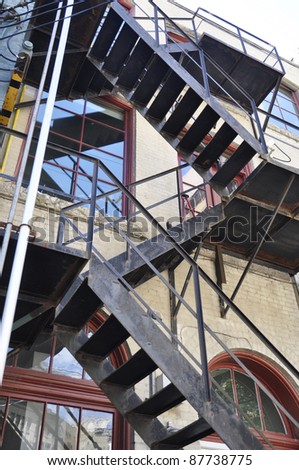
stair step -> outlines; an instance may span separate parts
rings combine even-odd
[[[62,309],[56,319],[55,323],[69,327],[78,328],[82,328],[93,314],[100,308],[104,305],[99,298],[88,285],[88,281],[89,280],[85,279],[76,290],[66,305],[62,307]]]
[[[185,86],[185,82],[173,71],[167,78],[157,96],[151,105],[146,114],[146,116],[161,121],[174,103],[177,98]]]
[[[228,160],[219,170],[211,180],[211,183],[215,183],[224,187],[228,185],[232,180],[244,167],[253,157],[256,153],[256,150],[251,147],[248,143],[244,141],[232,155]]]
[[[134,102],[140,105],[145,107],[150,100],[161,83],[163,79],[169,70],[168,65],[158,56],[154,54],[153,59],[149,65],[145,74],[142,78],[131,98],[132,102]]]
[[[90,55],[100,62],[104,60],[115,38],[123,22],[122,18],[111,8],[108,13],[107,17],[104,23],[101,28],[96,40],[92,48]]]
[[[224,152],[237,135],[236,131],[226,123],[224,123],[211,140],[192,165],[195,169],[197,166],[203,169],[208,170],[217,160]]]
[[[157,416],[174,407],[186,399],[177,388],[171,383],[151,397],[143,403],[136,408],[130,411],[130,413],[136,413],[148,415],[153,416]]]
[[[107,357],[115,348],[121,344],[130,336],[127,331],[116,318],[115,316],[111,315],[108,318],[93,335],[84,345],[78,352],[103,358]]]
[[[191,424],[174,433],[169,437],[159,442],[159,445],[176,446],[182,446],[180,447],[186,446],[213,433],[214,431],[208,423],[202,418],[200,418]]]
[[[153,360],[141,349],[135,354],[124,364],[105,379],[105,383],[114,384],[129,388],[131,387],[157,369],[157,366]]]
[[[165,124],[160,132],[165,132],[173,136],[177,136],[187,123],[197,109],[203,101],[201,97],[193,90],[190,88],[186,93]]]
[[[139,77],[143,71],[153,55],[153,50],[141,39],[140,39],[126,63],[124,68],[120,73],[119,78],[116,85],[123,87],[129,90],[133,89],[136,84]]]
[[[117,75],[120,71],[133,48],[139,38],[136,32],[131,29],[128,25],[124,24],[122,28],[105,61],[104,60],[103,68],[113,75]]]
[[[220,117],[210,106],[206,106],[182,139],[179,144],[178,148],[184,152],[192,153],[202,141],[204,138],[218,121]]]

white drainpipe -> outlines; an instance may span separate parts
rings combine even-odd
[[[25,259],[30,231],[30,223],[33,215],[44,158],[51,121],[57,92],[61,69],[65,51],[73,7],[74,0],[68,0],[57,52],[46,106],[45,113],[41,128],[40,135],[36,151],[25,205],[16,248],[9,284],[7,292],[0,331],[0,384],[2,383],[6,360],[15,312]]]
[[[0,250],[0,276],[1,278],[4,266],[13,225],[16,210],[24,176],[26,166],[37,118],[45,82],[51,58],[57,31],[61,14],[63,2],[61,1],[58,6],[58,7],[52,31],[45,62],[36,98],[28,131],[20,166],[14,191],[13,199],[11,203],[11,206],[7,221],[1,249]]]

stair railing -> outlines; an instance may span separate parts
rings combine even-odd
[[[182,29],[178,23],[179,19],[175,21],[164,12],[153,0],[149,0],[149,4],[152,5],[153,11],[151,15],[135,2],[133,2],[135,6],[135,18],[148,33],[154,35],[157,45],[162,47],[174,42],[170,32],[174,32],[199,50],[200,64],[185,50],[179,42],[175,42],[178,52],[195,67],[202,76],[203,83],[202,85],[207,95],[211,99],[216,99],[210,92],[211,84],[216,85],[223,95],[222,99],[232,103],[240,111],[244,114],[249,121],[252,129],[253,135],[261,144],[265,153],[267,153],[267,147],[264,136],[256,105],[252,97],[228,74],[206,53],[202,50],[196,41],[191,35],[192,31],[192,27],[190,27],[190,32]],[[228,82],[238,94],[239,92],[251,113],[238,101],[217,81],[207,71],[208,63],[222,76],[222,81]],[[149,29],[147,25],[150,20],[154,24],[153,29]],[[164,29],[160,26],[161,19],[163,21]],[[160,37],[167,38],[161,42]],[[139,10],[141,17],[137,14]]]
[[[201,304],[199,280],[202,278],[214,291],[262,342],[279,360],[288,370],[298,378],[299,374],[295,368],[265,336],[255,326],[246,316],[193,259],[177,242],[171,233],[167,231],[135,197],[126,186],[122,184],[102,162],[98,161],[98,165],[123,193],[157,231],[158,233],[162,234],[165,238],[181,257],[192,267],[194,284],[196,297],[196,309],[192,308],[181,295],[169,282],[140,250],[131,239],[120,228],[118,223],[107,215],[105,217],[112,229],[115,230],[130,247],[165,285],[176,297],[186,309],[198,321],[199,343],[200,355],[201,359],[200,364],[203,376],[203,380],[205,388],[205,397],[209,401],[210,389],[211,377],[208,372],[207,355],[205,335],[207,333],[231,356],[244,371],[267,395],[275,404],[279,409],[295,426],[299,427],[299,423],[290,414],[249,370],[242,362],[223,342],[203,320],[203,314]],[[151,308],[142,298],[138,292],[125,280],[123,276],[112,267],[114,273],[122,284],[145,306],[147,310],[155,319],[159,318]],[[111,262],[93,245],[92,250],[101,261],[111,268]],[[183,347],[180,341],[176,338],[178,346]],[[78,228],[74,227],[77,231],[79,236],[82,235]],[[167,330],[168,335],[169,333],[168,326],[164,325]],[[190,351],[189,357],[193,356]]]

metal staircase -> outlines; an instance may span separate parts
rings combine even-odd
[[[88,282],[86,278],[74,291],[69,301],[60,311],[55,321],[55,333],[123,415],[151,449],[177,449],[187,445],[212,433],[216,432],[231,449],[263,449],[262,444],[248,429],[244,423],[213,389],[210,390],[210,398],[207,400],[204,382],[200,373],[160,328],[153,312],[145,312],[141,305],[132,297],[126,288],[108,266],[93,257]],[[187,400],[198,414],[198,418],[185,427],[172,432],[158,419],[159,415],[183,402]],[[146,400],[141,399],[133,387],[158,368],[165,373],[171,383],[160,391]],[[140,348],[128,361],[118,368],[114,368],[108,357],[116,348],[130,337],[134,338]],[[96,310],[103,306],[112,313],[99,329],[89,338],[81,329]]]
[[[148,17],[137,20],[116,2],[112,2],[88,56],[89,60],[113,86],[115,91],[119,91],[183,157],[201,175],[220,193],[225,193],[224,189],[256,153],[264,156],[268,153],[257,113],[255,100],[259,101],[268,94],[280,74],[254,60],[254,66],[262,78],[259,90],[259,75],[253,79],[250,72],[252,68],[252,58],[247,71],[248,81],[238,85],[237,79],[231,78],[225,68],[230,69],[227,65],[220,66],[205,53],[200,43],[197,43],[150,1],[154,9],[153,25]],[[223,104],[223,100],[233,103],[246,116],[251,132],[229,113]],[[160,32],[158,14],[186,41],[182,45],[174,42],[166,29]],[[238,136],[238,147],[222,167],[216,164],[219,158]],[[267,86],[265,82],[265,68],[269,75]],[[243,57],[238,59],[242,64],[246,69],[246,63]],[[151,27],[143,25],[144,20],[151,22]],[[253,80],[258,91],[251,88]],[[154,37],[150,32],[150,28],[155,29]],[[236,69],[238,64],[229,64]],[[204,141],[209,134],[209,143]],[[163,33],[164,39],[161,43],[160,37]]]
[[[167,269],[176,267],[185,257],[190,258],[190,254],[207,233],[210,217],[217,216],[217,221],[221,223],[224,217],[219,207],[201,215],[185,222],[168,232],[164,231],[153,240],[149,240],[132,249],[128,258],[124,253],[110,260],[92,255],[88,274],[73,280],[87,260],[82,255],[79,268],[71,258],[71,274],[53,300],[50,313],[51,318],[58,301],[54,323],[55,332],[58,337],[151,449],[180,449],[215,432],[231,449],[263,449],[263,444],[248,428],[243,419],[235,413],[235,406],[229,406],[210,385],[205,354],[204,327],[199,294],[197,298],[197,317],[200,341],[201,363],[189,360],[188,353],[152,309],[148,308],[134,288]],[[99,90],[109,80],[109,89],[122,94],[184,158],[207,181],[221,194],[227,194],[227,186],[256,153],[265,156],[267,151],[255,104],[268,94],[268,87],[258,91],[259,99],[253,99],[244,85],[238,85],[235,79],[231,79],[224,66],[217,65],[204,52],[203,48],[169,19],[160,9],[154,8],[155,13],[164,17],[187,41],[181,45],[167,37],[167,41],[160,43],[159,22],[153,35],[142,26],[142,21],[149,21],[148,16],[138,21],[116,2],[110,3],[88,57],[90,62],[83,61],[81,70],[76,69],[76,77],[83,77],[84,66],[88,65],[82,93],[87,95],[97,78]],[[170,430],[159,416],[186,401],[191,405],[197,418],[181,429]],[[159,369],[171,382],[154,395],[144,399],[139,392],[138,384]],[[122,344],[132,339],[138,346],[138,350],[120,367],[115,367],[109,356]],[[84,327],[99,307],[110,313],[105,321],[90,338],[84,331]],[[246,116],[253,132],[244,127],[223,105],[223,100],[235,104],[242,102],[239,109]],[[101,162],[94,159],[98,165],[138,209],[141,205],[134,197]],[[238,147],[223,166],[219,166],[219,158],[237,137]],[[191,263],[195,278],[200,273],[205,281],[210,282],[195,262]],[[61,301],[66,284],[72,286]],[[272,89],[278,72],[267,86]],[[222,299],[232,308],[232,304],[224,294]],[[36,331],[41,328],[37,311]],[[96,197],[90,203],[95,211]],[[61,256],[73,254],[65,250]],[[24,344],[17,337],[16,344]],[[72,88],[68,81],[68,90]]]

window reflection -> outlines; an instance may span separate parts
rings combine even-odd
[[[83,370],[81,366],[66,348],[64,347],[57,341],[56,344],[53,360],[51,372],[54,374],[63,375],[74,378],[81,379],[82,377]]]
[[[115,108],[103,102],[93,103],[82,100],[70,102],[62,100],[56,102],[49,137],[49,142],[66,147],[70,150],[67,155],[62,151],[47,148],[46,151],[41,180],[42,191],[67,199],[86,199],[90,196],[93,171],[93,164],[76,155],[71,155],[73,150],[102,161],[119,180],[123,181],[124,176],[125,140],[125,111]],[[105,184],[109,190],[115,188],[114,184],[104,172],[99,170],[98,181],[98,194],[106,191]],[[29,180],[33,160],[36,150],[36,143],[32,143],[30,155],[26,170],[26,179]],[[116,208],[111,202],[102,205],[102,209],[112,213],[116,210],[122,213],[122,199]],[[35,138],[39,135],[40,127],[44,116],[45,105],[41,106],[35,131]]]
[[[5,431],[2,446],[2,450],[34,450],[38,449],[43,411],[43,403],[29,402],[24,400],[12,399],[9,404],[9,410],[5,426]]]
[[[112,445],[113,414],[99,411],[83,410],[82,414],[80,432],[80,444],[79,448],[82,450],[87,450],[98,449],[107,450],[111,449]]]
[[[73,407],[51,404],[47,404],[43,436],[42,441],[42,449],[47,450],[73,450],[77,448],[77,440],[79,417],[79,409]]]

